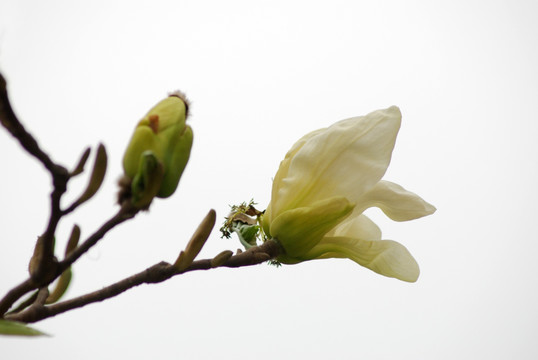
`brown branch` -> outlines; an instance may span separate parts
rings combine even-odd
[[[48,294],[47,286],[59,276],[100,240],[110,230],[121,223],[132,218],[138,213],[139,209],[133,207],[128,200],[123,202],[119,212],[105,223],[83,243],[73,251],[62,261],[58,262],[54,256],[54,237],[57,226],[62,216],[74,210],[78,203],[63,211],[60,207],[60,201],[67,188],[70,177],[76,175],[80,166],[71,174],[63,167],[53,162],[49,156],[41,149],[33,136],[27,132],[14,113],[10,103],[4,77],[0,73],[0,122],[19,142],[26,151],[40,161],[52,176],[53,190],[50,196],[51,213],[46,230],[38,239],[30,264],[30,277],[7,293],[0,301],[0,318],[22,321],[27,323],[42,320],[73,309],[114,297],[136,286],[146,283],[158,283],[189,271],[204,270],[219,267],[240,267],[258,264],[277,257],[283,250],[275,240],[270,240],[261,245],[234,256],[228,251],[219,254],[216,258],[195,261],[190,263],[194,257],[181,261],[181,267],[162,262],[143,271],[100,290],[76,298],[51,305],[45,305]],[[93,195],[99,186],[106,169],[106,153],[104,157],[105,164],[99,168],[94,180],[93,173],[88,194],[83,194],[80,203]],[[15,310],[6,314],[16,301],[29,292],[36,289],[40,290]],[[83,155],[83,163],[88,155]],[[202,243],[207,239],[208,232]],[[34,302],[29,306],[29,300]],[[214,225],[214,220],[210,227]]]
[[[15,302],[27,293],[37,288],[37,286],[33,283],[32,279],[29,278],[9,291],[0,301],[0,317],[8,311]]]
[[[115,215],[105,223],[85,241],[69,254],[64,260],[60,262],[57,271],[57,276],[58,276],[76,261],[102,238],[103,238],[106,233],[116,226],[127,220],[131,219],[137,214],[139,210],[131,206],[130,202],[124,202],[117,214]]]
[[[103,238],[106,233],[119,224],[135,216],[138,210],[130,206],[129,202],[125,202],[116,215],[115,215],[104,224],[83,243],[72,252],[61,262],[54,262],[54,268],[49,270],[47,277],[38,283],[32,277],[28,279],[8,292],[0,301],[0,318],[7,312],[16,301],[29,292],[38,288],[47,286],[59,276],[70,266],[101,239]]]
[[[30,274],[33,280],[38,284],[46,285],[54,280],[57,267],[57,262],[54,256],[54,238],[57,226],[60,220],[63,215],[60,206],[60,201],[62,196],[66,191],[69,178],[68,170],[58,165],[56,172],[51,173],[53,180],[53,184],[54,188],[50,196],[50,215],[48,224],[44,233],[38,238],[30,264]]]
[[[175,266],[165,262],[161,262],[141,272],[102,289],[83,295],[79,297],[48,306],[34,304],[21,313],[7,315],[6,319],[30,323],[39,321],[74,309],[83,307],[89,304],[102,301],[116,296],[132,288],[142,284],[160,283],[173,277],[187,272],[215,268],[212,264],[212,259],[195,260],[189,267],[179,272]],[[238,254],[231,257],[219,267],[227,267],[234,268],[259,264],[274,258],[282,253],[282,249],[278,243],[274,240],[269,240],[259,246],[253,247],[246,251]]]
[[[39,290],[36,290],[32,295],[22,302],[15,308],[14,309],[7,312],[6,314],[15,314],[20,312],[28,307],[33,304],[36,300],[38,296]]]
[[[41,162],[49,172],[54,173],[57,171],[57,166],[46,153],[42,151],[34,137],[27,132],[14,113],[9,101],[6,83],[6,80],[0,72],[0,121],[5,128],[19,141],[22,147]]]
[[[43,287],[38,291],[34,304],[38,305],[39,306],[44,305],[46,302],[46,300],[49,296],[49,292],[47,287]]]
[[[54,163],[51,159],[39,146],[35,139],[24,127],[18,119],[14,112],[9,100],[6,81],[2,74],[0,74],[0,121],[5,128],[15,137],[26,151],[40,161],[49,172],[51,174],[54,188],[51,194],[51,213],[47,227],[44,233],[38,239],[30,265],[30,272],[34,283],[45,283],[49,280],[50,274],[54,273],[55,268],[54,249],[54,236],[57,225],[61,217],[60,202],[61,197],[66,190],[69,174],[67,170],[63,167]],[[3,314],[4,307],[0,305],[0,314]]]

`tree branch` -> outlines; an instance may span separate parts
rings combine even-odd
[[[55,267],[43,282],[38,283],[31,277],[8,292],[0,301],[0,318],[8,311],[15,302],[27,293],[31,291],[48,285],[64,272],[70,266],[99,241],[110,230],[121,223],[135,216],[139,209],[131,207],[130,202],[125,202],[116,215],[115,215],[105,223],[83,243],[72,252],[62,262],[55,262]]]
[[[0,318],[6,313],[15,302],[27,293],[37,288],[37,287],[33,282],[31,277],[20,284],[10,290],[0,301]]]
[[[195,260],[186,270],[179,271],[171,264],[164,262],[156,264],[137,274],[133,275],[107,287],[72,299],[48,306],[44,306],[36,303],[21,313],[7,315],[5,319],[29,323],[36,322],[74,309],[83,307],[89,304],[102,301],[116,296],[134,287],[144,284],[159,283],[181,274],[192,271],[215,268],[212,264],[212,259]],[[246,251],[235,255],[231,257],[221,265],[216,267],[227,267],[234,268],[259,264],[274,258],[282,253],[282,247],[274,240],[269,240],[259,246],[253,247]]]
[[[90,150],[85,151],[74,171],[70,174],[66,168],[57,164],[41,149],[33,136],[27,132],[14,113],[9,100],[5,79],[0,72],[0,122],[19,142],[26,151],[41,162],[51,175],[53,184],[53,190],[50,196],[50,215],[46,230],[38,239],[29,266],[30,274],[29,278],[9,291],[0,301],[0,318],[21,321],[27,323],[39,321],[65,312],[114,297],[132,288],[142,284],[159,283],[187,272],[222,267],[238,267],[255,265],[273,259],[284,251],[276,240],[268,240],[262,245],[253,247],[244,252],[233,255],[231,251],[224,251],[212,259],[193,261],[210,234],[215,222],[215,211],[211,210],[193,236],[186,249],[180,255],[174,265],[164,262],[156,264],[137,274],[133,275],[102,289],[65,301],[46,306],[46,301],[49,296],[48,286],[113,228],[123,222],[134,217],[140,210],[133,206],[128,198],[123,198],[119,211],[79,246],[71,252],[60,262],[54,256],[55,234],[58,223],[62,217],[93,196],[99,188],[104,177],[107,159],[104,147],[100,145],[88,187],[78,200],[65,210],[60,207],[61,198],[66,191],[69,179],[82,171]],[[16,301],[32,290],[39,290],[14,310],[7,313]]]
[[[16,301],[30,291],[47,286],[83,254],[93,246],[112,228],[122,222],[133,217],[138,210],[131,208],[128,202],[120,208],[118,214],[106,223],[66,259],[59,264],[54,255],[55,234],[59,221],[68,211],[62,211],[60,204],[61,198],[66,191],[69,179],[82,171],[85,162],[89,154],[87,149],[75,170],[71,175],[64,167],[54,163],[48,155],[41,149],[33,136],[27,132],[15,114],[10,103],[5,79],[0,72],[0,122],[19,142],[26,151],[40,161],[52,176],[53,190],[50,196],[50,215],[46,230],[38,239],[29,266],[30,278],[8,292],[0,301],[0,318],[4,315]],[[96,192],[100,185],[106,169],[106,154],[102,144],[99,149],[89,187],[79,200],[80,204]],[[73,210],[77,206],[72,206]]]
[[[0,121],[5,128],[15,137],[26,151],[40,161],[49,172],[51,174],[54,188],[51,194],[51,213],[47,228],[43,234],[38,239],[30,265],[30,271],[33,281],[37,283],[46,283],[50,274],[54,272],[55,263],[54,260],[54,236],[58,222],[62,216],[60,206],[60,198],[66,190],[69,174],[67,170],[63,167],[54,163],[48,155],[41,149],[33,136],[27,132],[16,116],[9,101],[6,80],[0,72]],[[0,305],[0,314],[2,314],[3,307]]]
[[[5,128],[17,139],[25,150],[40,161],[49,172],[54,173],[57,171],[57,166],[46,153],[42,151],[34,137],[26,131],[22,124],[19,121],[14,113],[9,101],[6,83],[5,79],[0,72],[0,121]]]
[[[64,260],[59,263],[57,274],[58,276],[81,257],[86,252],[98,242],[110,230],[123,222],[132,218],[137,214],[139,210],[131,206],[130,202],[124,202],[117,214],[115,215],[105,223],[85,241],[69,254]]]
[[[69,175],[67,170],[61,166],[57,166],[57,170],[51,173],[53,180],[53,184],[54,188],[51,194],[49,222],[45,231],[38,239],[30,263],[30,274],[32,278],[36,283],[45,285],[53,281],[55,277],[51,278],[55,274],[57,266],[57,262],[54,256],[54,252],[55,234],[57,226],[62,216],[62,212],[60,206],[60,201],[67,188],[67,183],[69,179]]]
[[[38,296],[39,290],[35,290],[33,294],[21,303],[14,309],[6,313],[7,314],[15,314],[20,312],[28,307],[33,304],[36,300]]]

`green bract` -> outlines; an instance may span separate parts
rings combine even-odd
[[[123,157],[123,167],[126,176],[132,180],[132,196],[134,204],[141,207],[149,205],[154,196],[165,198],[170,196],[175,192],[182,174],[189,159],[193,138],[193,133],[191,127],[186,125],[187,105],[184,99],[178,95],[172,95],[160,102],[148,112],[138,124]]]
[[[401,120],[400,110],[394,106],[387,109],[375,111],[365,116],[352,118],[338,122],[327,128],[314,131],[301,138],[287,153],[274,178],[271,201],[262,219],[262,225],[266,235],[278,240],[286,252],[276,260],[289,264],[315,259],[332,258],[348,258],[380,274],[412,282],[416,281],[419,275],[418,264],[404,246],[391,240],[381,240],[381,230],[361,212],[372,206],[378,207],[393,220],[404,221],[418,218],[433,213],[436,209],[416,195],[391,182],[381,180],[389,164]]]

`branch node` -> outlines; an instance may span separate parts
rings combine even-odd
[[[214,268],[218,267],[222,265],[232,257],[233,253],[233,252],[229,250],[226,250],[220,253],[212,259],[211,260],[211,267]]]

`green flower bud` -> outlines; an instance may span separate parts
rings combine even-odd
[[[132,181],[131,187],[133,203],[138,206],[148,206],[154,196],[164,198],[171,196],[175,191],[189,158],[193,139],[193,133],[191,127],[186,124],[188,106],[182,94],[175,93],[160,102],[147,113],[138,124],[123,157],[123,166],[126,177]],[[144,204],[136,203],[141,200]]]

